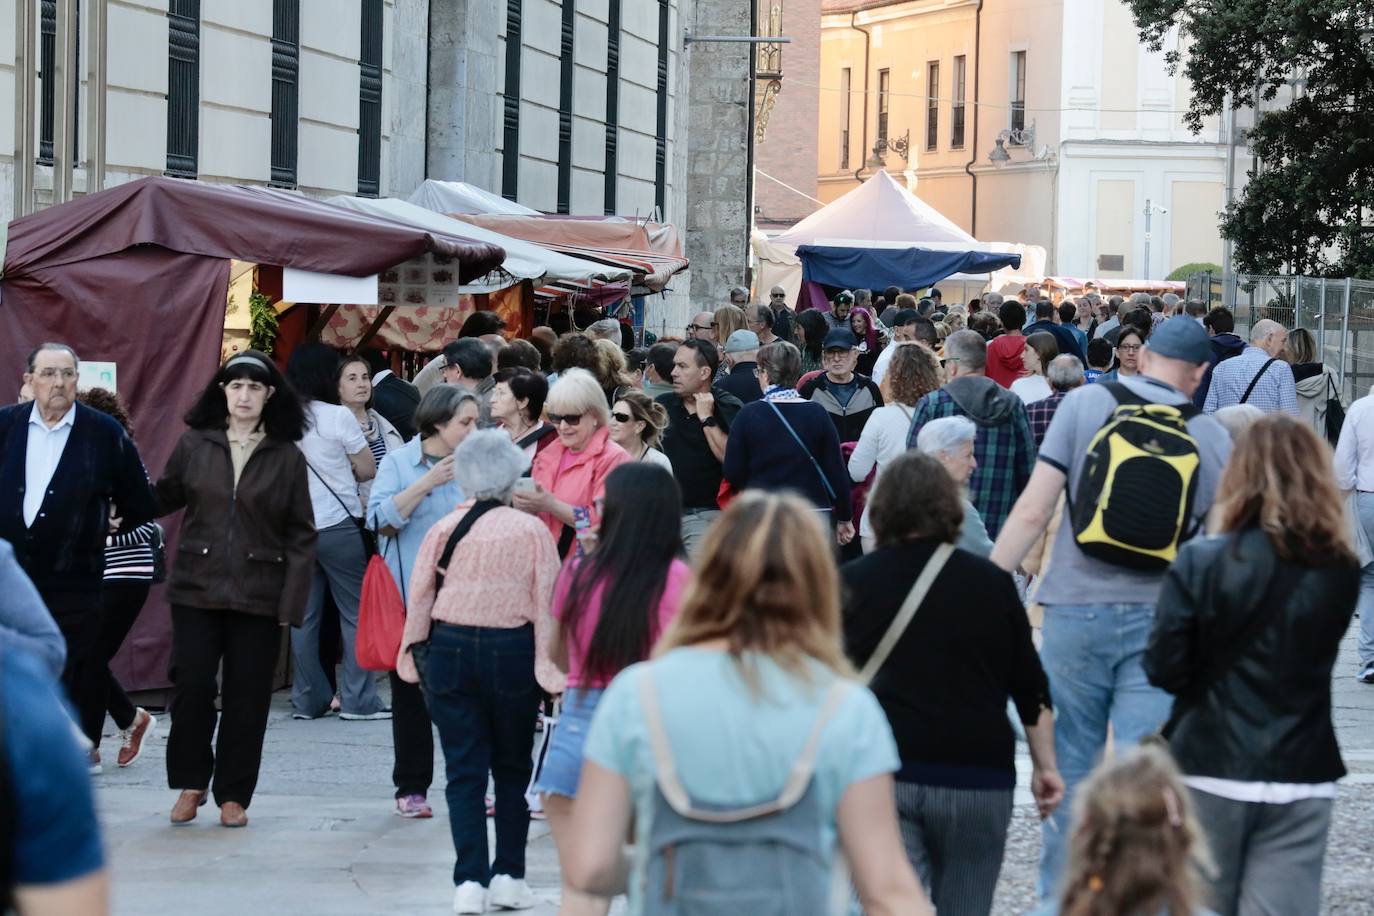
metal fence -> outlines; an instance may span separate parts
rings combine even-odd
[[[1278,321],[1288,328],[1304,327],[1314,335],[1323,362],[1336,372],[1345,403],[1369,393],[1374,381],[1374,281],[1345,278],[1330,279],[1298,276],[1224,275],[1208,272],[1193,275],[1187,282],[1187,297],[1199,299],[1211,307],[1225,304],[1235,315],[1236,333],[1245,339],[1252,324],[1266,317]]]

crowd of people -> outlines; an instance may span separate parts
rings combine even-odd
[[[1331,721],[1330,679],[1340,641],[1359,606],[1359,680],[1374,685],[1374,396],[1344,407],[1309,331],[1257,320],[1242,341],[1229,310],[1145,295],[1050,300],[1035,288],[947,306],[938,291],[837,291],[827,309],[792,310],[783,289],[752,305],[745,290],[645,347],[614,317],[507,341],[499,315],[482,311],[409,382],[382,353],[297,344],[284,366],[255,349],[234,353],[208,379],[167,466],[149,477],[121,399],[99,388],[77,394],[77,352],[58,342],[31,351],[21,401],[0,415],[0,748],[0,793],[10,792],[15,852],[0,873],[21,911],[40,894],[70,894],[71,912],[100,913],[106,890],[90,788],[107,711],[120,735],[117,766],[134,765],[159,721],[129,699],[109,668],[155,582],[167,579],[173,638],[166,764],[173,825],[189,825],[212,796],[224,828],[244,828],[258,778],[283,630],[290,644],[293,717],[391,721],[396,815],[429,819],[436,728],[454,852],[455,913],[531,908],[524,858],[531,817],[548,817],[560,859],[563,914],[602,914],[624,893],[633,913],[990,913],[1012,815],[1017,741],[1025,742],[1042,830],[1038,890],[1046,914],[1315,913],[1341,758]],[[371,558],[379,556],[406,612],[394,669],[383,676],[360,665],[356,648]],[[183,513],[170,556],[158,520]],[[51,766],[13,765],[37,747]]]

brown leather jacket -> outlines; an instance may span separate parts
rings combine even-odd
[[[283,624],[300,625],[313,574],[316,536],[304,457],[295,444],[265,437],[252,452],[235,488],[228,441],[224,430],[186,430],[155,487],[159,516],[186,509],[171,569],[168,599],[171,604],[273,617]]]

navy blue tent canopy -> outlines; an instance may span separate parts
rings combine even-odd
[[[957,273],[985,274],[1007,267],[1020,268],[1020,254],[973,251],[944,251],[919,248],[867,248],[832,246],[801,245],[796,252],[803,266],[803,280],[831,287],[879,289],[890,285],[909,290],[931,286]]]

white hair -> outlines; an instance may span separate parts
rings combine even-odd
[[[1276,321],[1271,319],[1263,319],[1255,323],[1256,324],[1250,329],[1249,339],[1251,343],[1258,343],[1273,334],[1284,330],[1283,325]]]
[[[466,498],[480,500],[493,499],[503,503],[509,502],[514,483],[523,475],[528,463],[523,450],[514,444],[507,432],[498,429],[472,430],[454,452],[454,477]]]
[[[561,373],[549,392],[546,402],[546,410],[553,413],[581,414],[590,413],[595,415],[602,426],[608,425],[610,417],[606,396],[595,376],[585,369],[568,369]]]
[[[949,454],[959,447],[975,440],[977,431],[975,423],[965,417],[953,416],[929,421],[923,425],[917,436],[916,447],[919,451],[935,457],[944,454]]]
[[[605,318],[592,323],[587,327],[585,334],[594,340],[609,340],[619,345],[621,341],[620,322],[613,318]]]
[[[1051,360],[1045,372],[1047,380],[1053,389],[1057,391],[1068,391],[1083,384],[1084,379],[1082,365],[1076,357],[1070,354],[1062,354]]]
[[[1265,414],[1261,409],[1251,404],[1237,404],[1219,408],[1212,416],[1225,428],[1233,440],[1243,431],[1255,422],[1264,418]]]

